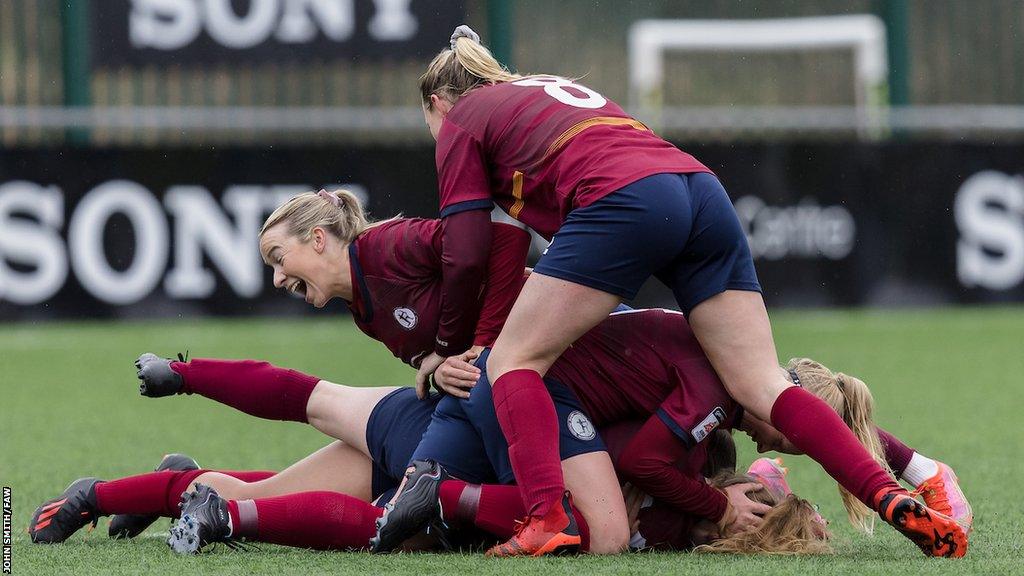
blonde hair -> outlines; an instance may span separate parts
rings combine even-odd
[[[323,228],[345,243],[350,243],[371,225],[358,198],[352,193],[342,188],[333,192],[306,192],[293,197],[275,210],[264,223],[259,233],[260,238],[271,228],[283,222],[288,223],[288,233],[303,242],[308,242],[312,237],[313,229],[317,227]],[[337,202],[324,196],[333,196]]]
[[[794,370],[800,379],[801,386],[824,401],[837,412],[859,441],[876,461],[891,475],[892,472],[887,463],[883,446],[879,438],[873,418],[874,404],[873,397],[867,385],[860,379],[838,372],[833,372],[818,362],[805,358],[793,358],[787,365],[787,370]],[[843,487],[839,485],[839,491],[850,521],[855,527],[867,533],[873,532],[875,514],[869,508]]]
[[[700,553],[714,553],[794,555],[827,554],[833,552],[827,541],[830,535],[816,520],[817,512],[810,503],[791,494],[779,501],[770,491],[763,487],[747,494],[751,500],[772,506],[758,528],[744,531],[726,538],[720,538],[709,544],[698,546],[693,551]],[[721,488],[742,483],[758,481],[747,475],[723,474],[712,479],[712,485]]]
[[[482,85],[513,81],[523,77],[512,73],[498,62],[487,48],[473,39],[464,36],[454,39],[453,47],[442,50],[429,64],[426,71],[420,78],[420,86],[422,103],[428,110],[432,108],[430,96],[435,94],[452,103],[471,90]]]

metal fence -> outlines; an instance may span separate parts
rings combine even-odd
[[[421,59],[366,62],[338,61],[286,64],[89,68],[82,60],[89,50],[85,0],[1,0],[0,5],[0,143],[5,147],[64,142],[72,127],[89,129],[70,134],[79,141],[97,145],[175,143],[414,140],[427,137],[417,115],[416,80],[426,62]],[[749,0],[658,0],[629,2],[593,0],[466,0],[467,19],[489,42],[511,47],[504,55],[521,72],[546,72],[575,77],[621,103],[628,96],[626,34],[630,23],[643,18],[766,18],[863,13],[876,13],[886,21],[889,36],[890,100],[895,106],[940,106],[936,108],[895,109],[887,118],[890,128],[926,133],[1024,136],[1018,106],[1024,105],[1024,2],[1017,0]],[[665,128],[677,137],[760,138],[792,135],[842,137],[857,132],[857,126],[843,120],[853,99],[851,56],[841,50],[775,54],[677,54],[666,61]],[[438,49],[449,31],[438,30]],[[85,104],[86,112],[61,108]],[[972,127],[972,117],[986,120]]]

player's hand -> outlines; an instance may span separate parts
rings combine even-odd
[[[429,392],[429,385],[430,377],[441,364],[445,361],[445,357],[439,355],[435,352],[432,352],[422,360],[416,374],[416,393],[419,399],[426,399]]]
[[[466,399],[470,397],[470,390],[474,387],[482,371],[471,363],[480,355],[477,350],[472,349],[459,355],[447,358],[434,373],[434,383],[440,390],[457,398]]]
[[[762,516],[772,508],[768,505],[755,502],[747,497],[748,493],[762,489],[761,483],[744,483],[726,487],[723,491],[728,499],[729,503],[726,513],[718,523],[722,537],[724,537],[755,528],[759,526],[763,520]]]
[[[622,486],[622,491],[627,512],[628,525],[630,528],[630,535],[635,534],[639,528],[639,514],[642,508],[646,495],[643,491],[630,483],[627,483]]]

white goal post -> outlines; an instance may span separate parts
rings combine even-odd
[[[630,27],[628,38],[629,60],[630,106],[638,114],[657,122],[663,105],[664,55],[669,51],[712,52],[791,51],[848,48],[853,50],[857,110],[863,127],[879,129],[884,116],[881,112],[888,104],[888,60],[885,23],[876,16],[867,14],[814,17],[748,20],[639,20]]]

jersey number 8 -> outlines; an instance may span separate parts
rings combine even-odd
[[[549,76],[539,76],[516,81],[512,83],[517,86],[536,87],[543,87],[546,94],[567,105],[579,108],[590,109],[602,108],[608,100],[594,90],[572,82],[564,78]],[[575,91],[586,95],[586,97],[581,97],[565,89],[570,87]]]

